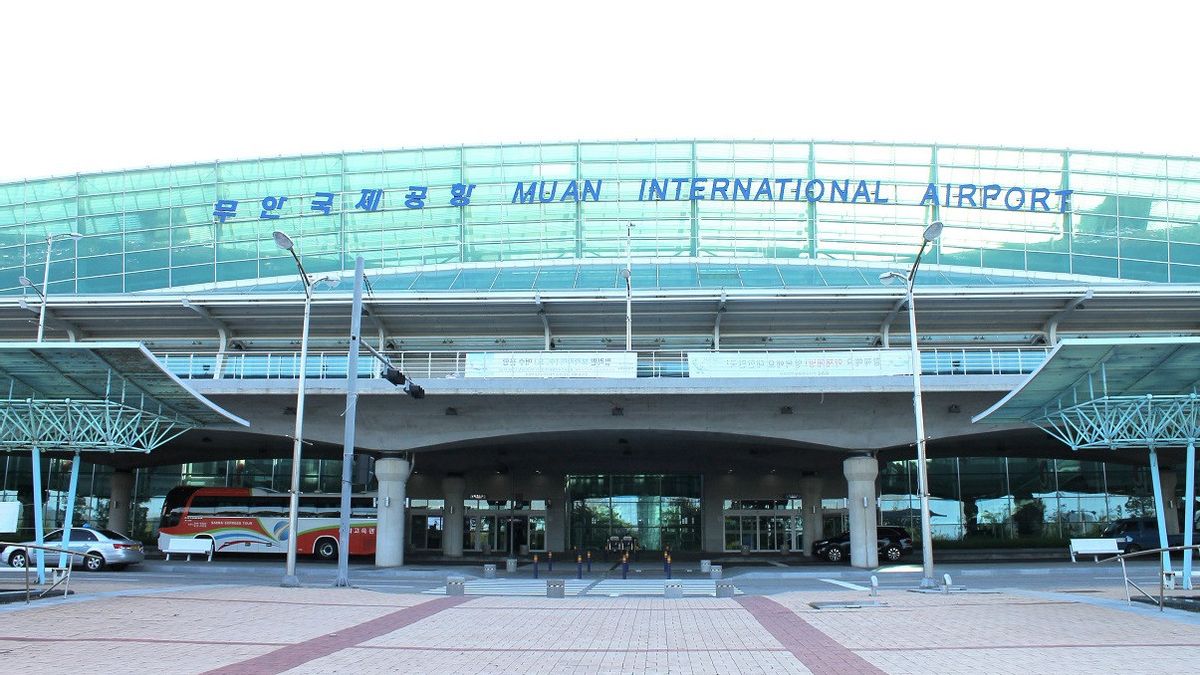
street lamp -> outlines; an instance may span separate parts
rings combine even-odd
[[[69,232],[67,233],[51,234],[46,236],[46,249],[44,265],[43,282],[39,290],[27,276],[20,276],[18,280],[21,286],[28,288],[37,293],[41,301],[37,337],[38,343],[43,342],[46,311],[49,275],[52,245],[55,240],[69,238],[77,242],[83,236],[77,232]]]
[[[937,586],[933,576],[933,562],[926,447],[923,416],[920,357],[917,345],[917,334],[913,291],[917,271],[922,257],[928,245],[941,237],[944,223],[935,220],[924,231],[922,245],[908,274],[892,271],[881,274],[879,278],[883,282],[901,281],[906,285],[905,302],[908,308],[910,341],[910,355],[913,380],[913,410],[915,421],[918,470],[918,485],[920,499],[923,577],[920,584],[920,588],[933,588]]]
[[[306,272],[296,252],[294,243],[290,237],[281,231],[273,231],[273,238],[276,245],[280,248],[288,251],[293,256],[302,280],[305,297],[299,365],[298,387],[292,461],[292,468],[289,501],[289,515],[288,544],[285,573],[281,585],[285,587],[296,587],[300,585],[296,572],[297,543],[298,533],[298,515],[302,450],[302,436],[304,416],[306,363],[313,286],[322,281],[337,281],[332,277],[326,276],[313,280]]]

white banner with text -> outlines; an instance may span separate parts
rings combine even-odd
[[[688,376],[694,378],[775,377],[856,377],[902,375],[912,373],[910,352],[906,350],[883,350],[800,352],[726,353],[716,352],[687,352]]]
[[[467,353],[465,377],[473,378],[637,378],[637,354],[633,352],[502,352],[492,353]]]

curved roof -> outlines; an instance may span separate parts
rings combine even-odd
[[[18,278],[41,279],[47,235],[82,234],[78,241],[63,237],[51,248],[51,294],[102,294],[270,286],[295,273],[293,262],[270,238],[275,228],[291,234],[310,273],[351,271],[355,255],[366,256],[368,268],[406,288],[462,284],[489,289],[541,267],[571,277],[570,289],[611,288],[613,263],[627,257],[656,265],[659,287],[702,287],[717,276],[747,286],[746,280],[778,276],[783,287],[871,285],[872,277],[848,270],[910,264],[926,222],[946,222],[944,237],[926,253],[925,264],[990,283],[997,279],[1036,284],[1043,278],[1178,283],[1200,282],[1200,159],[1049,149],[808,141],[688,140],[428,148],[205,163],[0,184],[0,293],[22,293]]]

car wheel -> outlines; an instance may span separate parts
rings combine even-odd
[[[825,558],[830,562],[839,562],[843,559],[844,555],[843,551],[839,547],[833,546],[825,550]]]
[[[335,560],[338,556],[338,543],[330,539],[323,539],[317,542],[314,553],[317,558],[324,561]]]
[[[26,555],[24,551],[17,551],[11,555],[8,562],[11,567],[18,568],[24,568],[26,565]]]
[[[902,551],[898,546],[892,545],[885,546],[883,553],[883,557],[890,562],[897,562],[902,556]]]
[[[87,554],[84,559],[84,565],[86,570],[93,572],[97,572],[102,570],[106,567],[106,562],[101,554]]]

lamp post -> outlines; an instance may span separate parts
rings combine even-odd
[[[42,286],[39,290],[27,276],[20,276],[18,280],[21,286],[29,288],[39,295],[41,303],[37,336],[36,342],[43,342],[46,311],[49,275],[52,247],[54,240],[69,238],[75,241],[81,239],[82,235],[76,232],[55,234],[47,235]]]
[[[298,387],[292,461],[292,467],[289,500],[289,519],[286,570],[281,585],[285,587],[296,587],[300,585],[296,572],[297,543],[298,533],[298,515],[302,450],[302,436],[304,417],[306,362],[313,286],[321,281],[331,281],[332,277],[322,277],[313,281],[304,269],[291,238],[281,231],[273,231],[273,238],[277,246],[291,253],[297,266],[303,285],[305,297],[299,364]]]
[[[937,586],[933,576],[933,561],[925,432],[924,427],[921,382],[921,366],[918,348],[914,300],[914,287],[916,275],[921,259],[928,245],[938,239],[942,235],[943,225],[940,221],[934,221],[924,231],[922,245],[908,274],[890,271],[880,275],[880,280],[886,283],[896,280],[906,283],[905,300],[908,309],[910,340],[910,356],[913,381],[913,412],[915,421],[918,477],[918,487],[920,494],[920,503],[923,577],[920,584],[920,588],[933,588]]]

